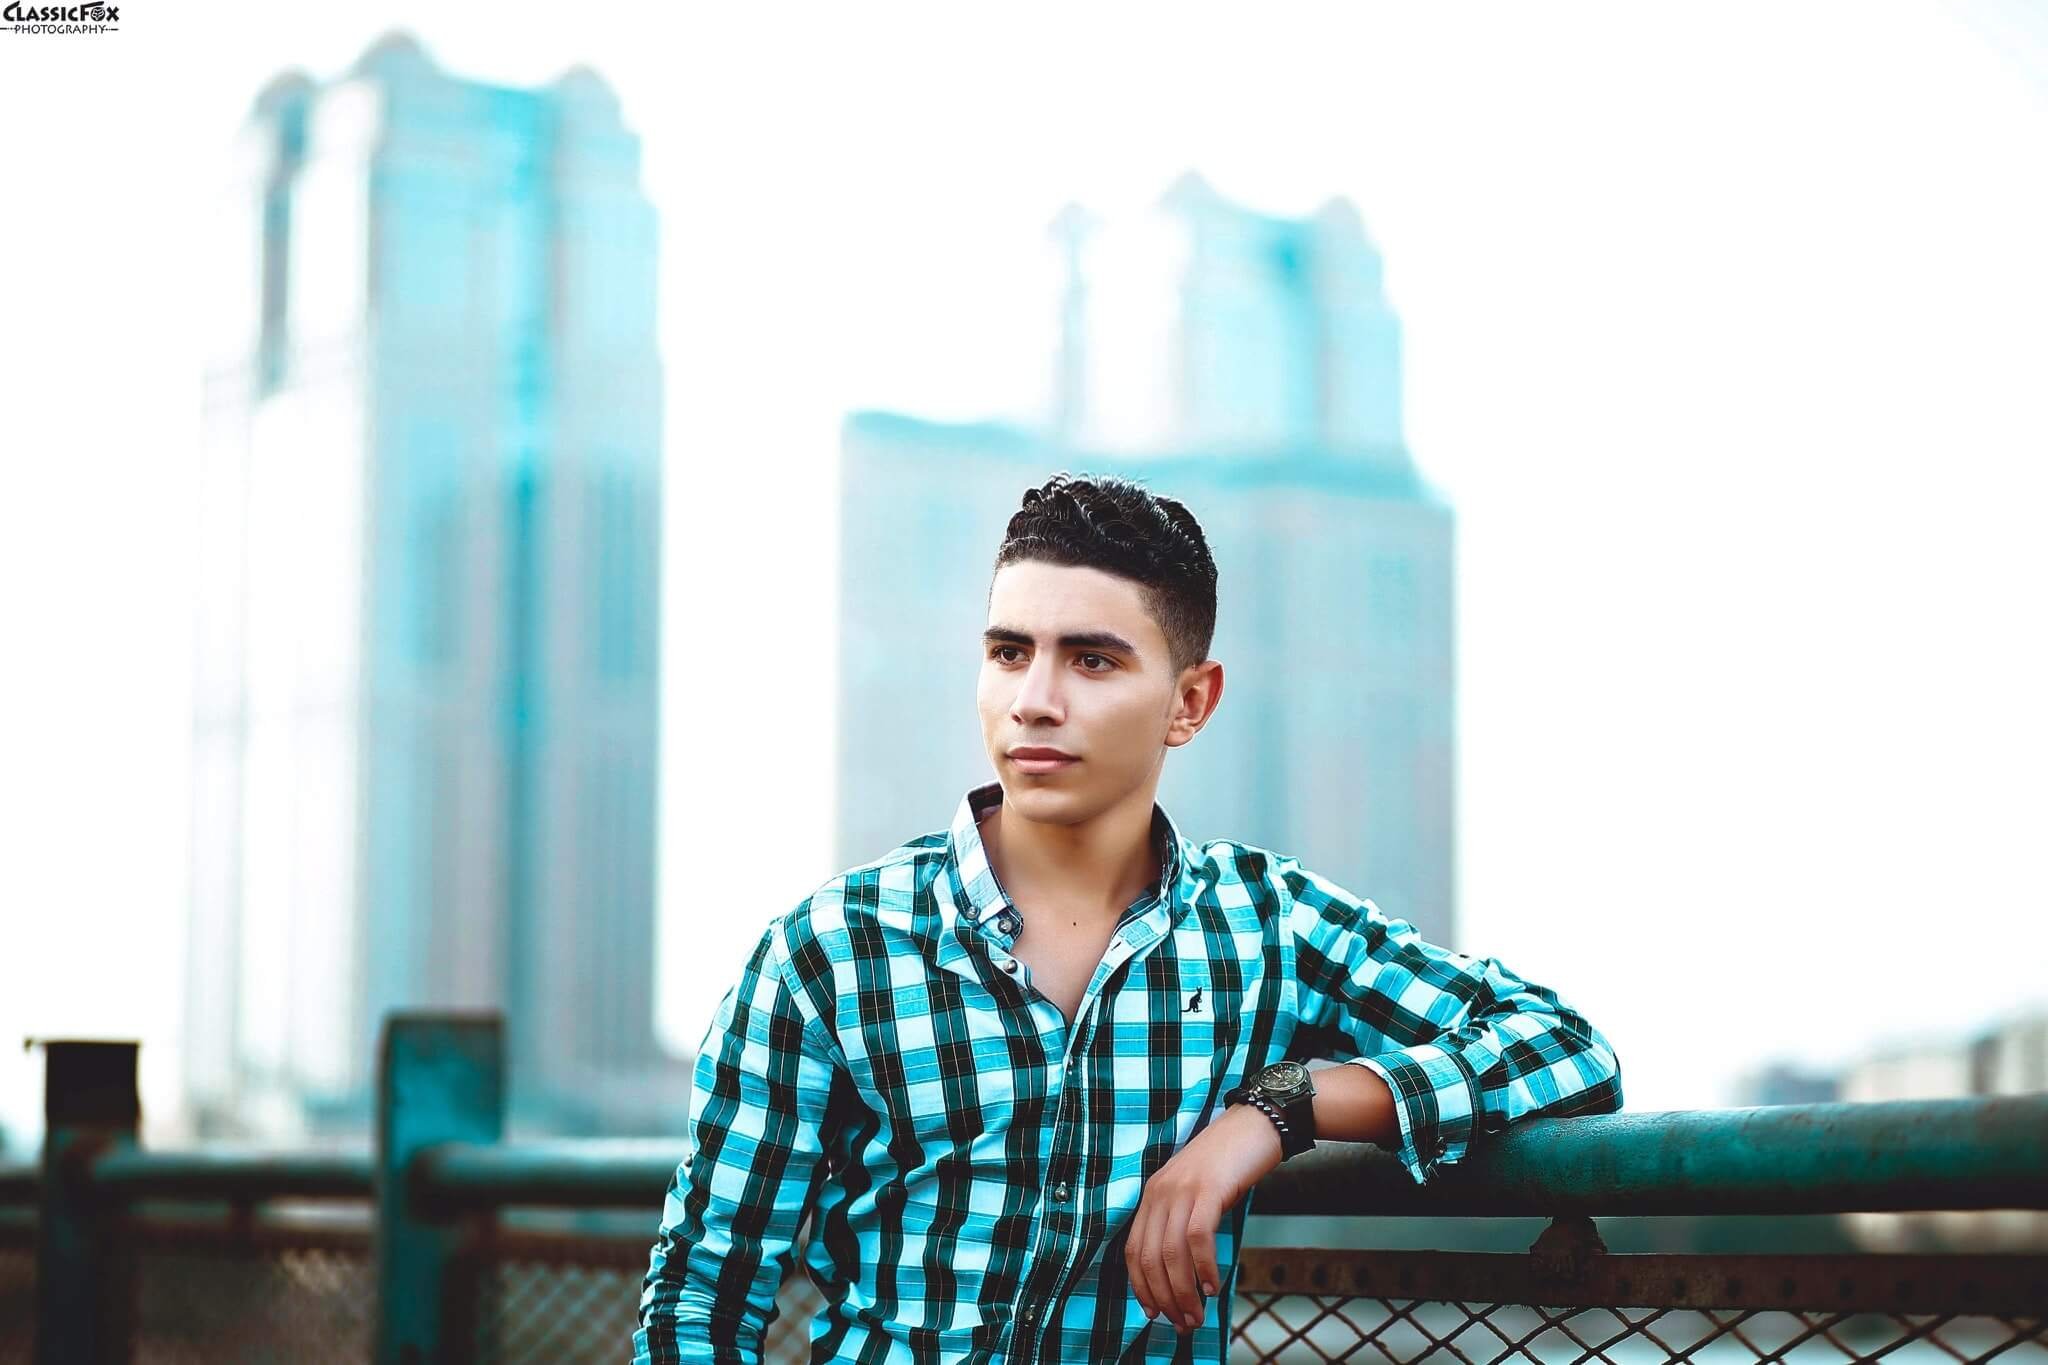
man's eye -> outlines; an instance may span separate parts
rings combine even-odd
[[[991,650],[991,657],[1000,662],[1007,663],[1012,661],[1007,655],[1018,653],[1017,646],[1001,645]]]
[[[1107,657],[1097,654],[1090,653],[1079,656],[1088,671],[1106,671],[1114,665]],[[1098,669],[1087,664],[1087,660],[1094,660],[1104,666]]]

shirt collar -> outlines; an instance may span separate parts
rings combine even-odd
[[[973,927],[1006,947],[1013,941],[1019,927],[1015,911],[998,882],[979,832],[979,820],[1004,799],[1001,784],[993,781],[969,790],[957,807],[949,835],[953,879],[951,896],[943,898],[946,918],[956,919],[962,927]],[[1189,903],[1182,884],[1195,860],[1170,816],[1155,801],[1152,826],[1156,840],[1163,831],[1164,847],[1160,878],[1154,889],[1158,904],[1165,906],[1168,922],[1177,921]]]

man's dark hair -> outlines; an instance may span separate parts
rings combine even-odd
[[[1136,582],[1166,638],[1173,673],[1207,659],[1215,623],[1217,570],[1199,523],[1181,502],[1153,493],[1134,480],[1112,475],[1071,476],[1062,470],[1041,486],[1024,491],[1020,509],[1011,517],[994,564],[995,571],[1015,562],[1032,561],[1096,569]]]

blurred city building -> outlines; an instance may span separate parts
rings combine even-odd
[[[496,87],[446,75],[410,37],[389,35],[336,81],[280,76],[255,103],[223,206],[208,380],[186,1071],[195,1128],[203,1134],[360,1128],[380,1019],[408,1007],[502,1009],[507,1016],[514,1121],[567,1132],[676,1131],[688,1096],[685,1074],[653,1036],[661,378],[655,338],[656,215],[639,185],[640,145],[603,80],[581,68],[538,90]]]
[[[973,705],[992,560],[1022,491],[1060,469],[1129,475],[1187,503],[1203,524],[1219,566],[1219,614],[1212,654],[1226,664],[1225,700],[1202,736],[1168,757],[1159,800],[1190,838],[1232,837],[1289,853],[1443,942],[1454,934],[1454,800],[1453,515],[1413,466],[1402,435],[1400,325],[1382,290],[1382,261],[1352,206],[1339,200],[1304,220],[1266,216],[1231,203],[1190,174],[1145,215],[1109,224],[1071,208],[1052,227],[1064,279],[1049,420],[1041,426],[943,424],[885,412],[854,414],[843,435],[838,858],[849,865],[948,822],[964,789],[992,778]]]
[[[1773,1063],[1737,1081],[1734,1103],[1739,1106],[1785,1106],[1835,1102],[1840,1099],[1840,1078],[1830,1073],[1811,1071],[1783,1063]]]

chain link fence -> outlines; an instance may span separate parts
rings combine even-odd
[[[1587,1223],[1542,1240],[1530,1254],[1248,1248],[1241,1271],[1231,1361],[1286,1362],[1453,1360],[1472,1364],[1521,1361],[1576,1365],[1595,1360],[1625,1365],[1659,1362],[1779,1362],[2048,1360],[2048,1256],[1608,1255]]]
[[[106,1294],[109,1317],[121,1324],[133,1365],[213,1365],[217,1362],[263,1365],[360,1365],[371,1357],[376,1297],[371,1239],[367,1227],[333,1228],[237,1219],[226,1223],[136,1218],[127,1222]]]
[[[1857,1361],[2048,1361],[2048,1257],[1595,1255],[1589,1264],[1547,1268],[1532,1255],[1246,1247],[1240,1271],[1230,1362],[1308,1365],[1338,1361],[1541,1362],[1546,1365]],[[364,1206],[337,1220],[129,1218],[106,1293],[136,1362],[365,1363],[371,1354],[376,1291],[368,1208]],[[503,1228],[480,1221],[454,1286],[473,1360],[482,1365],[620,1365],[629,1358],[648,1238]],[[34,1230],[0,1225],[0,1365],[27,1364],[33,1357]],[[808,1326],[823,1301],[801,1271],[784,1284],[764,1355],[768,1365],[808,1362]],[[1545,1294],[1545,1273],[1577,1274],[1576,1292]]]
[[[1523,1361],[1570,1365],[1596,1360],[1628,1365],[1669,1360],[1732,1365],[1761,1361],[1985,1361],[2007,1354],[2011,1360],[2048,1360],[2043,1318],[1747,1310],[1707,1311],[1639,1308],[1564,1308],[1309,1296],[1240,1295],[1232,1362],[1296,1362],[1456,1360],[1476,1365]]]
[[[1369,1252],[1250,1247],[1244,1249],[1229,1358],[1233,1365],[1295,1365],[1339,1361],[1540,1362],[1544,1365],[1646,1365],[1658,1361],[1745,1362],[1921,1361],[2048,1360],[2048,1320],[2039,1315],[1888,1312],[1766,1307],[1738,1308],[1551,1306],[1339,1292],[1339,1286],[1402,1279],[1433,1289],[1492,1282],[1501,1289],[1530,1287],[1528,1255]],[[648,1249],[634,1240],[501,1239],[480,1263],[477,1362],[620,1361],[637,1321],[637,1300]],[[1616,1258],[1653,1303],[1722,1296],[1732,1300],[1841,1297],[1840,1266],[1854,1264],[1863,1278],[1852,1298],[1866,1304],[1902,1288],[1896,1280],[1878,1282],[1879,1264],[1842,1258],[1644,1256]],[[1954,1257],[1948,1270],[1919,1268],[1911,1292],[1995,1299],[1999,1304],[2048,1300],[2048,1259],[2019,1257],[2003,1275],[1971,1275]],[[801,1270],[784,1282],[763,1355],[767,1365],[802,1365],[809,1360],[808,1328],[823,1299]],[[1789,1286],[1779,1262],[1801,1262]],[[1331,1292],[1302,1293],[1319,1282]]]

